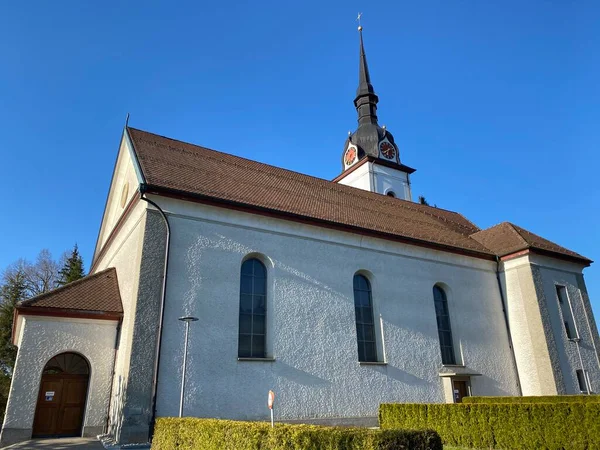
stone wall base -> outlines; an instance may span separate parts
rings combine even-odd
[[[4,447],[21,442],[31,439],[32,435],[32,428],[23,429],[17,428],[3,428],[0,437],[0,448]]]
[[[82,437],[96,437],[104,433],[104,427],[102,426],[84,426],[83,429],[82,433]]]

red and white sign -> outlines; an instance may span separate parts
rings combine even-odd
[[[275,396],[274,392],[270,390],[268,394],[268,405],[269,409],[273,409],[274,400]]]

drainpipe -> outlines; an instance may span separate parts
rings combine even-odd
[[[515,370],[515,373],[517,381],[517,387],[519,396],[523,396],[521,387],[520,380],[512,338],[509,322],[508,316],[505,304],[504,293],[502,287],[500,276],[500,260],[499,256],[496,256],[496,277],[502,305],[502,310],[505,322],[512,359]]]
[[[113,394],[114,380],[116,373],[116,368],[118,353],[118,349],[123,318],[122,316],[118,323],[116,331],[114,348],[115,352],[113,363],[113,370],[111,380],[109,405],[107,414],[106,419],[104,434],[108,434],[110,426],[110,419],[112,411],[113,399]]]
[[[589,304],[589,297],[587,293],[587,289],[585,287],[585,283],[583,279],[583,274],[581,274],[581,286],[578,279],[578,286],[579,296],[581,300],[581,304],[584,314],[589,333],[591,337],[591,341],[593,349],[595,354],[599,370],[600,368],[600,353],[596,347],[596,344],[593,338],[594,335],[588,314],[586,306],[586,297]]]
[[[168,265],[170,242],[170,225],[166,215],[162,209],[153,201],[144,196],[148,186],[144,183],[140,183],[140,188],[141,200],[145,201],[156,208],[164,220],[166,227],[166,241],[164,258],[165,258],[163,274],[163,278],[159,316],[158,332],[154,362],[154,366],[152,390],[152,414],[150,423],[148,441],[151,442],[153,434],[156,419],[157,387],[159,371],[160,355],[160,350],[162,338],[165,305],[167,282]]]

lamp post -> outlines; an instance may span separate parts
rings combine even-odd
[[[180,396],[179,417],[181,418],[183,414],[184,391],[186,374],[187,356],[187,348],[188,344],[189,328],[190,322],[194,322],[199,320],[197,317],[187,316],[185,317],[180,317],[178,320],[185,322],[186,326],[185,332],[184,351],[182,370],[181,395]]]

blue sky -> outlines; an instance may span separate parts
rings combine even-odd
[[[358,44],[355,16],[363,11],[364,38],[373,84],[380,98],[379,118],[397,138],[403,163],[418,168],[412,179],[414,192],[443,208],[458,211],[483,228],[508,220],[591,258],[600,261],[600,239],[597,168],[600,164],[600,58],[599,2],[481,1],[363,2],[347,0],[326,2],[79,2],[5,2],[0,5],[0,99],[2,219],[0,223],[0,269],[20,257],[33,259],[43,247],[57,256],[77,242],[89,267],[126,113],[132,126],[331,180],[340,172],[341,151],[348,131],[357,126],[352,102],[357,84]],[[600,262],[585,271],[596,318],[600,317]]]

